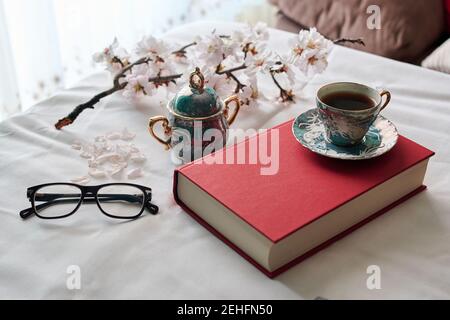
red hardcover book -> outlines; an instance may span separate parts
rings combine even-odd
[[[299,145],[291,133],[292,120],[279,126],[189,164],[176,171],[174,177],[174,193],[177,203],[195,219],[268,276],[274,277],[409,198],[425,189],[423,183],[429,158],[435,153],[402,136],[392,151],[378,158],[362,161],[346,161],[326,158],[315,154]],[[269,161],[255,161],[255,155],[249,153],[264,137],[270,146],[272,139],[279,137],[278,160],[275,155],[271,161],[279,161],[269,170]],[[233,158],[247,164],[222,164]],[[270,150],[274,156],[276,150]]]

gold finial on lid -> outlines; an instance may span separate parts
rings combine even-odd
[[[205,81],[204,77],[200,70],[201,69],[197,67],[194,72],[191,73],[190,78],[190,86],[191,88],[196,90],[200,92],[198,93],[203,93],[204,89]]]

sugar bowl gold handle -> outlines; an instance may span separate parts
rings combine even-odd
[[[226,99],[224,102],[225,105],[224,114],[227,119],[228,125],[231,126],[235,121],[238,114],[240,110],[240,100],[238,96],[234,95]],[[229,113],[229,105],[234,102],[235,102],[235,108],[232,114],[230,116]]]
[[[154,126],[159,122],[162,122],[162,126],[166,135],[170,136],[172,132],[172,129],[169,124],[169,120],[166,117],[162,116],[156,116],[158,117],[154,117],[150,118],[149,123],[149,131],[152,136],[159,142],[164,145],[166,150],[169,150],[171,147],[171,138],[165,140],[161,138],[156,134],[154,130]]]

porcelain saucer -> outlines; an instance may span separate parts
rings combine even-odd
[[[325,130],[317,109],[312,109],[298,116],[293,125],[293,133],[298,142],[313,152],[327,157],[346,160],[363,160],[378,157],[390,151],[397,143],[399,134],[394,124],[390,121],[380,115],[370,128],[363,141],[358,145],[351,147],[339,147],[327,141],[325,136]]]

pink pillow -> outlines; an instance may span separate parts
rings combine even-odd
[[[450,0],[425,0],[403,1],[380,0],[269,0],[276,5],[284,15],[298,25],[297,30],[302,26],[310,27],[315,26],[325,36],[332,39],[337,39],[342,37],[355,38],[363,37],[366,43],[366,47],[358,46],[355,48],[395,59],[416,63],[423,60],[424,53],[428,53],[429,49],[441,36],[446,29],[447,21],[446,17],[447,9],[444,9],[444,3],[450,7]],[[382,26],[381,30],[367,28],[367,22],[368,16],[366,12],[367,8],[374,4],[378,5],[382,12]]]

